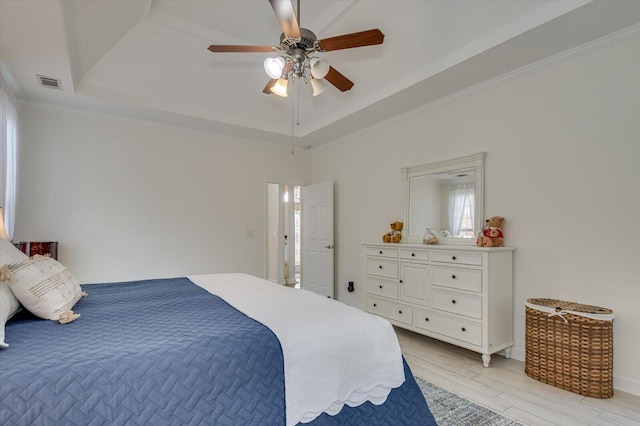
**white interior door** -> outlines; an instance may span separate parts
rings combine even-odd
[[[302,288],[312,291],[327,297],[334,298],[334,193],[332,180],[306,186],[302,190],[302,267],[301,280]]]

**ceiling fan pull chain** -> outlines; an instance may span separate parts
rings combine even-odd
[[[298,88],[296,91],[296,96],[297,102],[296,106],[297,112],[297,117],[296,124],[299,128],[300,124],[300,103],[299,99],[300,95],[300,91]],[[298,87],[297,85],[293,87]]]
[[[294,97],[292,95],[291,99],[292,99],[291,120],[291,155],[294,155],[294,104],[293,106],[294,101]],[[296,88],[295,79],[292,79],[292,90],[296,90]]]

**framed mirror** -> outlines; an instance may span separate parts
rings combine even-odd
[[[432,228],[437,230],[439,242],[446,244],[464,244],[475,245],[477,233],[482,229],[484,218],[484,167],[486,152],[481,152],[469,156],[451,159],[402,169],[406,179],[405,233],[403,240],[421,243],[426,229]]]

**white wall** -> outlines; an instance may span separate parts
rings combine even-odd
[[[18,207],[15,241],[59,240],[59,258],[82,283],[115,281],[213,272],[244,272],[264,276],[266,181],[307,181],[310,164],[309,152],[301,150],[292,156],[289,149],[218,138],[155,124],[69,110],[27,105],[20,116],[21,141]],[[255,237],[247,238],[247,230],[254,230]]]
[[[614,387],[640,394],[640,370],[636,367],[640,352],[640,247],[637,230],[640,220],[640,41],[636,39],[598,47],[462,96],[317,150],[313,156],[313,182],[332,178],[336,183],[336,272],[339,300],[362,307],[364,302],[363,242],[379,241],[391,221],[403,219],[404,183],[399,168],[487,151],[485,216],[501,215],[506,218],[505,235],[506,244],[514,247],[515,357],[524,360],[524,302],[529,297],[548,297],[607,307],[615,311],[614,340]],[[346,293],[347,281],[355,281],[355,293]]]

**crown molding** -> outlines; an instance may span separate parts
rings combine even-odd
[[[17,94],[18,93],[17,86],[14,79],[1,60],[0,61],[0,86],[7,94],[11,100],[15,107],[20,113],[21,110],[19,100]]]

